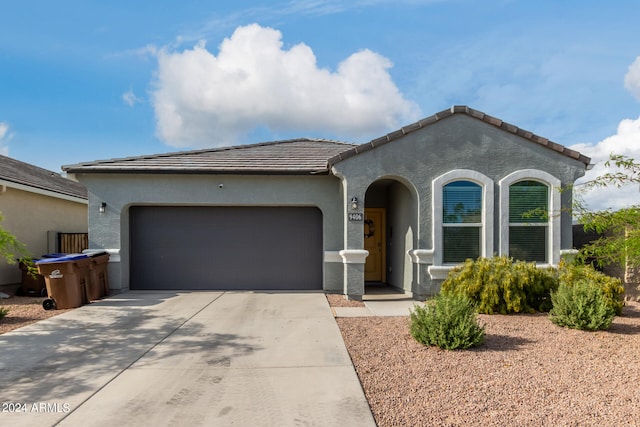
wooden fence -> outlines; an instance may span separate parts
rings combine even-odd
[[[58,233],[58,252],[63,253],[82,253],[82,251],[88,249],[88,233]]]

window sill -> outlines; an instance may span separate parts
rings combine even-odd
[[[432,280],[442,280],[446,278],[451,270],[455,268],[455,265],[443,265],[439,266],[431,265],[427,270]]]

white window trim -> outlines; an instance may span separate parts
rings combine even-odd
[[[486,176],[476,171],[463,169],[457,169],[446,173],[434,179],[432,183],[432,213],[433,217],[432,226],[433,265],[428,268],[430,274],[432,279],[440,279],[445,277],[449,270],[453,269],[456,265],[443,263],[443,252],[442,231],[443,227],[442,196],[443,187],[451,182],[463,180],[474,182],[482,187],[482,216],[480,257],[493,256],[493,229],[494,207],[494,185],[492,180]]]
[[[500,229],[499,252],[500,255],[508,256],[509,250],[509,200],[510,186],[518,181],[529,180],[534,180],[543,183],[549,187],[549,236],[547,250],[547,258],[546,262],[550,265],[556,265],[560,262],[561,226],[561,220],[560,216],[561,210],[561,196],[560,192],[561,184],[561,180],[546,172],[533,169],[526,169],[511,173],[499,181],[500,193],[499,210]]]

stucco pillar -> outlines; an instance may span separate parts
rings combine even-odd
[[[414,275],[412,285],[412,290],[415,298],[421,300],[434,295],[439,291],[438,286],[435,285],[432,274],[430,271],[433,267],[433,249],[415,249],[408,252],[414,267]]]
[[[364,294],[364,264],[369,252],[363,249],[347,249],[339,252],[343,260],[344,270],[344,293],[348,299],[361,301]]]
[[[364,264],[369,252],[364,249],[364,238],[363,233],[364,215],[366,183],[361,183],[357,184],[350,182],[343,178],[343,192],[345,212],[344,221],[344,249],[339,252],[343,260],[344,276],[344,293],[348,299],[357,300],[361,300],[365,292],[364,279]]]

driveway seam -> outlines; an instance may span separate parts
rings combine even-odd
[[[162,343],[196,316],[224,295],[227,291],[221,291],[221,293],[207,304],[185,320],[171,331],[163,338],[150,347],[141,355],[125,367],[108,381],[92,393],[85,399],[80,402],[74,409],[70,411],[56,423],[54,425],[58,425],[64,421],[68,417],[79,409],[79,408],[119,377],[141,359],[147,355],[152,350]]]

